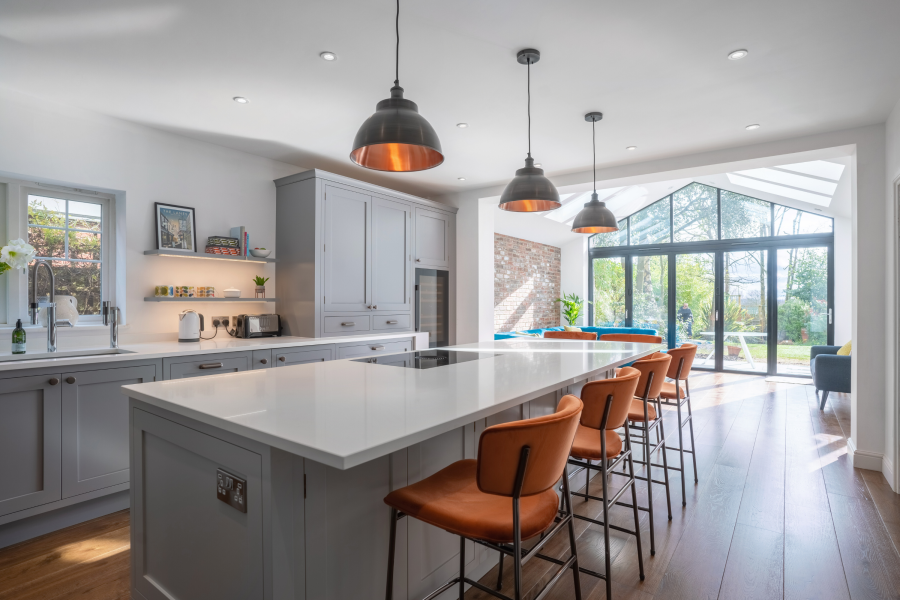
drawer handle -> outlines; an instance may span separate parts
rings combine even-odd
[[[268,359],[264,358],[263,357],[260,361],[261,364],[268,364]]]
[[[398,324],[398,321],[396,320],[389,320],[385,323],[390,325],[397,324]]]
[[[219,363],[211,363],[203,364],[199,365],[199,369],[214,369],[223,368],[224,366],[222,362],[217,362]]]
[[[377,305],[373,305],[372,308],[373,309],[377,309]]]
[[[65,381],[69,384],[73,384],[76,382],[76,378],[73,376],[68,376]]]
[[[282,355],[283,356],[279,356],[278,359],[281,362],[286,362],[286,357]]]
[[[386,348],[382,345],[377,345],[379,346],[372,346],[370,349],[376,351],[383,350]]]
[[[59,383],[59,379],[57,378],[50,378],[48,381],[49,385],[54,386],[58,384]]]
[[[418,258],[417,257],[416,262],[421,262],[421,259]]]
[[[343,322],[342,321],[341,326],[355,326],[355,322],[351,322],[353,321],[349,322]]]

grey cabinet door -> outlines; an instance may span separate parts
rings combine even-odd
[[[62,497],[65,498],[124,483],[129,481],[128,397],[122,393],[121,386],[156,381],[157,372],[155,365],[140,366],[68,373],[62,373]]]
[[[444,267],[449,267],[449,216],[443,213],[420,208],[416,208],[415,219],[415,266]]]
[[[274,366],[279,367],[328,361],[333,360],[335,354],[330,346],[326,348],[320,348],[304,350],[282,351],[275,351],[276,360]]]
[[[273,366],[272,361],[272,349],[266,349],[264,350],[254,350],[252,353],[252,370],[270,368]]]
[[[60,441],[61,399],[59,375],[40,376],[5,379],[0,382],[0,475],[0,516],[61,499],[60,468]]]
[[[250,370],[251,364],[251,352],[239,353],[216,354],[196,356],[173,359],[163,359],[163,371],[166,379],[178,379],[192,377],[197,377]]]
[[[400,340],[402,341],[372,342],[364,344],[342,347],[338,349],[338,358],[342,359],[369,356],[375,356],[387,354],[395,352],[409,352],[412,348],[411,340]]]
[[[387,311],[409,310],[411,306],[412,287],[410,281],[411,272],[410,263],[411,256],[410,241],[411,205],[378,198],[372,198],[372,269],[371,302],[374,310]]]
[[[370,213],[372,200],[370,196],[334,187],[327,186],[325,190],[324,213],[324,230],[323,275],[324,312],[368,310],[371,303],[369,282],[371,275],[370,265],[371,239]]]

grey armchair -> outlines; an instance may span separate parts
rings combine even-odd
[[[849,393],[851,389],[851,356],[840,356],[836,354],[841,346],[811,346],[810,368],[816,391],[817,399],[821,390],[820,410],[824,410],[829,393],[833,391]]]

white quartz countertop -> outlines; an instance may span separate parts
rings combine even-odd
[[[86,355],[56,357],[42,353],[28,353],[35,359],[19,360],[8,360],[13,356],[9,353],[0,353],[0,372],[18,370],[91,364],[104,364],[138,360],[268,349],[274,349],[331,344],[340,344],[414,337],[421,334],[413,332],[395,332],[383,334],[368,334],[325,338],[281,337],[256,338],[248,339],[224,337],[218,339],[184,343],[175,341],[134,344],[120,344],[119,348],[125,352],[121,354],[103,355],[90,355],[91,348],[73,348],[72,350]],[[64,354],[68,349],[61,343],[59,351]],[[105,351],[109,347],[99,346],[94,350]]]
[[[150,404],[309,459],[344,470],[478,420],[660,350],[664,345],[610,342],[530,341],[515,339],[470,344],[442,350],[484,351],[493,357],[424,370],[343,360],[205,377],[123,386],[125,394]]]

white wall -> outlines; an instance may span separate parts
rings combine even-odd
[[[258,274],[274,278],[274,266],[144,256],[142,251],[155,248],[154,201],[196,207],[197,243],[202,249],[208,236],[227,234],[231,226],[244,225],[250,233],[252,246],[275,247],[275,188],[272,180],[304,170],[297,167],[191,139],[6,90],[0,91],[0,171],[22,178],[118,192],[126,207],[127,326],[123,329],[123,342],[142,334],[166,333],[165,338],[177,331],[177,314],[188,305],[143,302],[143,296],[151,296],[154,285],[214,285],[218,291],[233,285],[252,295],[251,277]],[[272,304],[231,304],[213,309],[208,305],[193,306],[207,315],[273,311]],[[62,346],[72,333],[61,329]],[[1,336],[0,343],[8,343],[8,336]],[[274,292],[274,279],[266,286]]]
[[[582,236],[581,238],[573,240],[561,246],[561,293],[566,294],[575,293],[583,299],[588,300],[588,236]],[[585,302],[585,307],[577,323],[583,326],[589,325],[588,314],[591,309],[590,305]]]
[[[900,492],[900,411],[898,393],[898,343],[900,339],[897,320],[898,302],[897,258],[898,252],[897,204],[898,200],[895,191],[900,183],[900,102],[897,103],[888,119],[886,125],[885,171],[886,183],[886,217],[884,221],[885,233],[889,241],[886,245],[884,257],[886,262],[885,268],[890,276],[885,291],[885,301],[890,317],[884,325],[888,333],[886,337],[885,355],[887,363],[891,368],[886,369],[885,374],[886,402],[884,420],[886,446],[888,450],[884,457],[882,471],[891,483],[895,492]]]
[[[885,418],[892,414],[896,388],[894,351],[898,335],[895,327],[893,292],[896,282],[892,254],[888,250],[888,238],[893,239],[894,211],[892,201],[887,203],[885,192],[885,124],[675,157],[600,169],[597,173],[598,187],[606,181],[648,178],[659,180],[719,173],[739,169],[745,161],[792,155],[796,163],[799,155],[846,147],[853,156],[851,172],[853,187],[850,253],[851,289],[850,334],[854,348],[851,421],[850,452],[856,467],[881,470],[884,456],[894,454],[893,448],[885,446],[890,434],[885,425]],[[461,213],[481,199],[500,195],[503,185],[447,196],[444,201],[459,207]],[[900,117],[895,109],[891,124],[891,174],[900,174]],[[461,283],[457,289],[457,305],[461,308],[467,305],[474,318],[478,310],[478,290]],[[582,172],[552,178],[557,187],[591,181],[591,172]],[[473,249],[469,256],[459,255],[458,270],[478,270],[478,253]],[[457,235],[460,247],[475,234],[466,227],[481,227],[476,223],[461,223]],[[469,273],[469,279],[477,281],[477,275]]]

